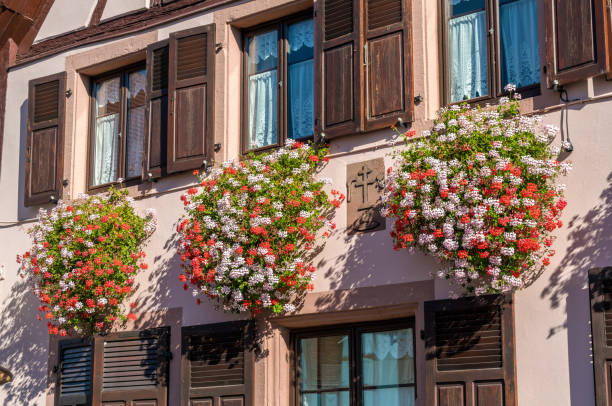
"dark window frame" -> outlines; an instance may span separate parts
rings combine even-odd
[[[88,132],[87,173],[87,193],[98,193],[107,191],[110,187],[119,185],[116,181],[98,185],[93,185],[92,179],[94,160],[94,151],[96,120],[96,102],[95,87],[96,83],[101,81],[119,76],[120,80],[120,100],[119,123],[120,142],[117,161],[117,179],[122,178],[125,180],[120,184],[122,188],[137,185],[142,183],[142,174],[128,179],[125,177],[126,169],[127,131],[128,99],[128,83],[127,78],[130,74],[144,69],[146,77],[146,61],[144,60],[101,74],[91,77],[90,84],[89,128]],[[145,161],[148,150],[143,150]],[[144,137],[147,137],[146,128],[144,128]],[[144,105],[146,109],[146,101]]]
[[[499,0],[484,0],[487,32],[487,78],[489,94],[469,99],[451,102],[450,97],[450,62],[448,52],[449,47],[448,32],[448,23],[450,18],[447,14],[447,4],[449,0],[439,0],[441,21],[439,33],[441,38],[440,45],[440,53],[443,63],[442,83],[443,95],[442,99],[444,105],[450,105],[466,103],[479,105],[492,102],[508,94],[503,88],[506,84],[502,84],[501,71],[501,48],[499,10]],[[541,95],[542,76],[541,72],[545,64],[541,58],[542,40],[538,35],[540,70],[540,79],[538,83],[516,89],[523,99]],[[539,24],[541,9],[537,4],[538,20]],[[490,34],[493,29],[493,35]]]
[[[336,335],[347,335],[349,339],[349,403],[353,406],[362,406],[364,386],[361,378],[362,374],[361,357],[361,334],[364,333],[397,330],[412,328],[414,369],[415,374],[414,383],[400,386],[414,387],[415,399],[417,399],[418,395],[416,334],[415,325],[415,317],[404,318],[376,321],[344,324],[298,329],[291,331],[291,353],[292,375],[291,396],[292,406],[300,406],[300,367],[299,340],[305,338],[312,338]],[[319,392],[327,392],[325,389]]]
[[[314,12],[312,8],[304,11],[271,21],[243,30],[242,35],[242,71],[241,78],[242,82],[241,125],[241,154],[244,156],[252,152],[259,153],[284,146],[288,137],[288,73],[287,53],[288,45],[288,40],[287,36],[288,26],[295,23],[312,19],[314,25]],[[247,149],[248,125],[248,55],[247,42],[248,38],[273,29],[277,29],[277,48],[278,52],[277,71],[277,142],[263,147]],[[314,140],[314,120],[313,122],[313,135],[299,140],[300,141]],[[316,97],[316,86],[314,86],[314,97]],[[313,71],[313,84],[315,79]]]

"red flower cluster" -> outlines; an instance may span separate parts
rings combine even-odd
[[[336,227],[328,218],[334,207],[339,207],[345,196],[333,190],[329,199],[323,188],[325,181],[314,178],[320,164],[325,159],[326,148],[317,149],[307,144],[290,142],[289,147],[251,157],[248,161],[224,163],[221,168],[214,168],[210,176],[201,178],[201,188],[188,190],[181,198],[187,212],[185,219],[179,224],[177,230],[181,234],[180,253],[184,272],[178,276],[185,290],[192,286],[194,296],[202,294],[220,301],[228,311],[237,312],[249,311],[254,315],[266,308],[277,313],[293,311],[295,296],[312,288],[311,276],[315,268],[306,264],[315,243],[321,242],[317,237],[318,231],[327,226],[329,230],[322,233],[325,237]]]
[[[29,232],[33,241],[32,249],[17,258],[23,276],[27,276],[32,280],[34,293],[42,302],[38,309],[45,316],[50,334],[69,335],[87,335],[101,332],[118,319],[133,319],[137,317],[129,310],[122,310],[121,305],[125,298],[132,293],[134,278],[139,268],[146,269],[145,254],[141,249],[142,244],[155,228],[152,211],[144,218],[136,214],[125,191],[111,189],[105,197],[96,196],[83,198],[69,205],[61,203],[49,212],[40,211],[39,221]],[[130,309],[135,308],[132,302]]]

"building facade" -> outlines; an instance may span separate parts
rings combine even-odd
[[[12,372],[14,381],[0,387],[0,403],[7,405],[356,405],[606,405],[612,389],[606,352],[607,269],[612,263],[612,136],[612,27],[610,9],[605,0],[284,0],[56,0],[49,4],[32,44],[7,60],[6,92],[0,177],[0,266],[5,270],[0,285],[0,364]],[[495,104],[509,81],[518,84],[523,113],[541,114],[544,122],[561,127],[561,135],[552,142],[570,141],[573,148],[559,158],[572,161],[574,169],[567,179],[567,206],[550,267],[529,286],[510,296],[452,300],[453,287],[433,277],[439,265],[426,255],[393,250],[390,221],[373,215],[364,220],[356,205],[375,206],[379,191],[376,185],[392,162],[393,126],[420,131],[430,129],[440,107],[462,101]],[[313,290],[295,313],[281,317],[248,319],[223,312],[207,299],[198,305],[179,279],[176,227],[183,212],[180,196],[197,182],[191,171],[282,145],[289,139],[322,139],[330,144],[330,160],[323,173],[350,199],[336,214],[337,229],[313,263],[318,268]],[[138,302],[140,317],[110,334],[83,340],[49,337],[44,323],[35,319],[39,303],[27,281],[20,278],[14,256],[29,249],[28,229],[40,208],[50,208],[59,199],[74,199],[81,193],[100,193],[120,178],[140,209],[155,208],[159,226],[146,247],[150,269],[138,273],[133,301]]]

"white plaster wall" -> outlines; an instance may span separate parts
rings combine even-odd
[[[108,0],[105,6],[101,17],[101,21],[109,20],[110,19],[148,8],[151,0]]]
[[[36,42],[46,39],[87,26],[97,3],[97,0],[55,0],[50,10],[35,39]]]

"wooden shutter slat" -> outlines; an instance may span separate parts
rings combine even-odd
[[[145,124],[146,132],[144,149],[145,153],[145,161],[143,167],[143,181],[152,178],[158,178],[164,175],[166,171],[168,115],[168,92],[169,58],[169,41],[166,40],[147,46],[146,99],[146,120]]]
[[[365,130],[374,130],[396,124],[397,120],[401,119],[406,123],[412,121],[413,104],[412,49],[410,0],[367,0],[365,14],[366,20],[365,41],[367,56],[367,63],[365,67],[366,95]]]
[[[360,35],[360,0],[326,0],[317,3],[318,10],[315,14],[315,47],[314,54],[315,76],[315,133],[319,136],[323,133],[328,138],[360,132],[362,119],[361,108],[363,100],[362,77],[361,69],[362,59],[362,53]]]
[[[63,144],[65,104],[66,72],[32,80],[29,84],[28,115],[28,129],[26,143],[26,160],[25,189],[24,206],[30,206],[37,205],[59,200],[62,194],[63,160]]]
[[[546,68],[548,87],[552,87],[555,81],[562,85],[595,76],[610,71],[611,52],[610,47],[610,31],[607,26],[608,11],[605,0],[545,0]]]
[[[512,406],[516,405],[514,369],[514,337],[512,297],[508,296],[488,296],[425,302],[426,375],[426,386],[427,390],[426,405],[435,406],[458,404],[469,406],[484,405],[499,406]]]
[[[214,131],[214,64],[215,24],[204,26],[170,34],[169,51],[169,99],[167,150],[167,169],[168,173],[200,168],[205,160],[210,161],[213,155]]]
[[[59,343],[59,360],[58,383],[57,397],[56,404],[64,406],[84,406],[90,404],[92,385],[93,346],[89,342],[82,340],[64,340]]]
[[[206,404],[211,406],[234,405],[252,405],[252,370],[253,366],[252,339],[252,323],[240,321],[201,326],[184,327],[182,331],[183,375],[183,405],[191,405]],[[202,403],[206,398],[210,403]]]
[[[589,285],[591,326],[593,359],[593,365],[595,385],[595,398],[597,406],[612,406],[612,400],[609,395],[612,384],[612,343],[611,339],[612,327],[609,322],[612,317],[612,293],[610,288],[612,285],[612,267],[603,267],[589,270]]]
[[[168,401],[168,372],[169,328],[158,328],[144,331],[110,334],[96,339],[95,376],[94,381],[93,404],[136,404],[166,406]]]

